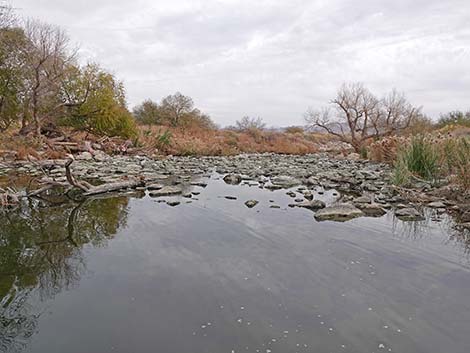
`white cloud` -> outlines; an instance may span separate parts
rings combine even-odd
[[[18,0],[12,2],[24,15],[38,17],[66,28],[73,40],[80,43],[83,56],[101,63],[125,81],[130,101],[133,105],[146,98],[158,99],[177,90],[189,95],[220,124],[229,124],[245,114],[259,115],[272,125],[302,124],[302,114],[308,106],[326,104],[343,81],[363,81],[379,95],[395,87],[406,92],[414,104],[424,106],[425,111],[434,116],[449,110],[470,108],[470,3],[466,0],[368,0],[364,1],[328,0],[186,0],[159,1],[87,0],[70,2],[61,0]]]

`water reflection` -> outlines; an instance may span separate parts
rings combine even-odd
[[[175,198],[182,203],[175,208],[148,197],[139,200],[125,197],[89,200],[79,203],[55,197],[23,203],[18,210],[0,212],[0,351],[59,352],[205,352],[373,352],[383,351],[421,352],[440,351],[465,352],[468,345],[466,329],[470,320],[467,293],[470,289],[468,240],[454,232],[452,219],[429,212],[424,222],[401,222],[390,213],[380,218],[360,218],[347,223],[315,222],[312,211],[287,207],[293,201],[284,190],[272,192],[249,186],[229,186],[221,181],[211,180],[205,189],[200,188],[192,199]],[[251,198],[260,201],[254,209],[248,209],[243,203]],[[226,200],[227,194],[237,199]],[[273,204],[279,205],[278,209],[269,208]]]
[[[34,288],[42,299],[51,298],[57,293],[74,285],[79,279],[86,266],[82,253],[83,245],[102,246],[117,233],[118,229],[126,225],[128,200],[125,196],[98,200],[87,200],[78,204],[68,202],[55,206],[40,200],[31,200],[20,205],[18,209],[11,211],[6,210],[0,211],[0,344],[2,351],[19,350],[36,329],[36,320],[39,315],[34,308],[26,305],[29,294]]]

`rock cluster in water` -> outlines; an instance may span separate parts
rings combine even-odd
[[[77,178],[90,181],[111,182],[133,177],[145,178],[150,196],[156,197],[189,194],[182,185],[204,186],[208,185],[201,176],[207,176],[214,172],[221,174],[226,183],[236,185],[243,183],[251,184],[270,190],[297,188],[302,197],[296,198],[297,194],[291,190],[291,196],[296,199],[291,206],[306,208],[315,211],[317,220],[346,220],[361,216],[380,216],[386,213],[386,209],[400,205],[399,216],[405,220],[417,220],[422,218],[421,212],[401,198],[390,183],[390,167],[385,164],[359,160],[335,159],[325,154],[298,156],[271,154],[255,154],[226,157],[169,157],[162,159],[154,159],[143,156],[101,156],[97,158],[81,154],[72,165],[73,173]],[[2,173],[12,171],[37,176],[43,180],[66,181],[64,170],[64,160],[54,161],[42,161],[40,166],[29,162],[18,162],[14,165],[3,166]],[[342,194],[337,197],[341,204],[327,205],[322,201],[314,199],[314,188],[325,190],[333,189]],[[256,206],[256,200],[251,200],[245,205],[250,208]],[[431,207],[441,207],[441,203],[434,203]]]

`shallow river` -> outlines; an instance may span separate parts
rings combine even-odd
[[[246,185],[231,186],[214,176],[206,188],[194,187],[192,191],[200,192],[190,204],[186,198],[163,198],[181,200],[175,208],[150,197],[122,197],[88,201],[82,204],[64,203],[50,208],[36,202],[15,212],[0,212],[0,352],[64,353],[101,352],[217,353],[261,352],[265,353],[336,352],[470,353],[470,267],[469,244],[451,230],[451,219],[430,215],[424,222],[401,222],[389,214],[379,218],[361,218],[344,223],[316,222],[311,211],[286,206],[294,200],[283,190],[273,192]],[[243,204],[251,198],[260,203],[250,210]],[[328,192],[321,197],[331,201],[332,193]],[[236,196],[236,201],[223,196]]]

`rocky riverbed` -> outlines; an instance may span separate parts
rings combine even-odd
[[[109,156],[102,154],[92,156],[86,152],[77,156],[72,166],[73,175],[78,179],[86,180],[93,184],[116,182],[135,177],[144,179],[146,186],[139,188],[141,191],[148,190],[150,196],[157,197],[176,195],[191,197],[185,186],[205,186],[204,179],[216,172],[228,184],[246,184],[270,190],[289,189],[288,193],[292,198],[291,207],[303,207],[316,211],[315,218],[320,221],[325,220],[343,221],[362,216],[382,216],[389,209],[395,210],[396,216],[403,220],[423,220],[422,206],[436,209],[440,212],[458,212],[460,227],[470,228],[470,211],[452,201],[439,198],[431,195],[432,187],[423,183],[406,194],[391,184],[391,169],[387,164],[375,163],[368,161],[333,158],[325,154],[299,156],[268,154],[257,154],[228,157],[169,157],[162,159],[154,159],[143,156]],[[66,160],[51,160],[38,162],[16,162],[0,166],[0,175],[22,174],[36,177],[38,183],[57,182],[66,182],[64,166]],[[326,203],[318,199],[327,190],[334,190],[334,199]],[[250,200],[248,207],[256,207],[256,200]],[[180,203],[172,201],[174,207]]]

